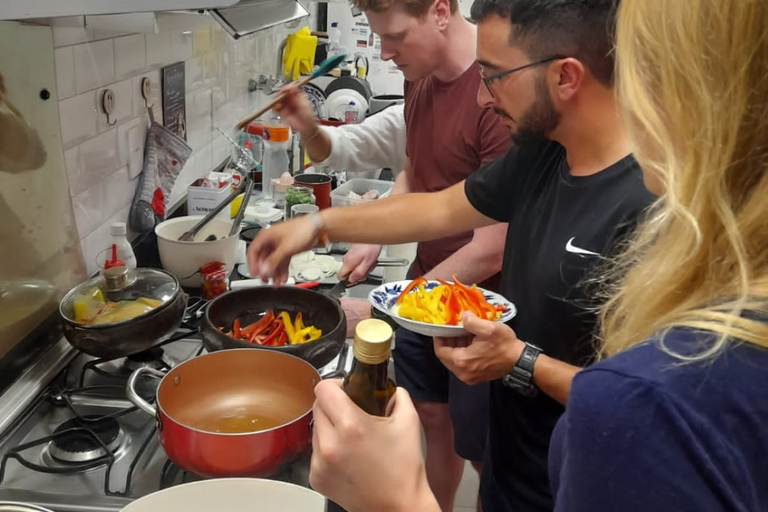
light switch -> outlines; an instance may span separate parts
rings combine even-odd
[[[128,162],[129,174],[130,179],[136,178],[142,171],[143,166],[144,146],[145,142],[140,127],[136,126],[129,130],[128,135],[128,152],[129,158]]]

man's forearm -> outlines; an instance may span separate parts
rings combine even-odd
[[[490,252],[478,243],[473,241],[464,246],[447,258],[423,276],[427,279],[434,279],[451,280],[454,274],[462,283],[472,284],[481,282],[496,274],[500,271],[503,257],[495,252]]]
[[[533,378],[534,384],[543,392],[561,404],[566,405],[573,377],[583,368],[575,366],[569,364],[542,354],[537,359],[534,367]]]
[[[471,241],[436,266],[424,276],[428,279],[437,279],[450,280],[454,274],[461,281],[465,283],[479,283],[499,272],[502,266],[507,230],[507,224],[496,224],[477,229]]]
[[[390,196],[409,193],[411,191],[409,183],[408,184],[407,168],[402,171],[396,176],[392,190]],[[406,166],[408,165],[406,162]]]
[[[311,161],[316,162],[320,162],[324,161],[330,156],[331,150],[331,140],[328,134],[318,125],[315,131],[305,136],[303,133],[301,136],[301,143]]]
[[[494,223],[473,208],[464,194],[463,183],[440,192],[400,194],[362,205],[322,210],[319,214],[323,226],[331,240],[358,243],[395,244],[433,240],[473,230],[478,227]]]

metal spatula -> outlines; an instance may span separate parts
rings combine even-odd
[[[247,180],[244,177],[240,185],[236,190],[189,230],[183,233],[178,239],[180,241],[190,242],[194,240],[196,234],[209,222],[215,217],[238,196],[242,192]]]

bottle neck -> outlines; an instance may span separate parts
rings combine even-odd
[[[388,358],[381,363],[373,364],[364,363],[355,358],[351,370],[351,374],[365,375],[368,381],[376,388],[382,388],[386,386],[388,378]]]

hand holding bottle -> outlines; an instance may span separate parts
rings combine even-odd
[[[390,403],[387,417],[371,416],[354,404],[341,387],[341,381],[327,380],[317,385],[315,389],[317,400],[314,407],[313,453],[311,462],[310,485],[350,512],[440,512],[439,507],[427,484],[420,438],[420,426],[418,416],[407,391],[399,387]]]

